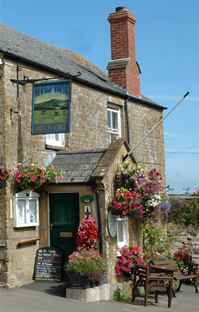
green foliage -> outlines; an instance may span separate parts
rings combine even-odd
[[[171,257],[171,253],[170,251],[172,243],[175,238],[176,237],[168,237],[163,227],[160,226],[158,227],[152,222],[149,219],[146,224],[142,226],[143,239],[143,243],[144,253],[148,255],[149,256],[154,257],[158,255],[159,254],[161,254],[161,256],[170,258]]]
[[[177,224],[179,224],[187,226],[191,225],[195,226],[199,226],[199,198],[194,198],[192,199],[183,199],[185,200],[177,199],[171,199],[171,208],[168,214],[168,221]]]
[[[118,288],[114,291],[113,296],[113,300],[118,301],[130,301],[131,303],[132,299],[132,295],[127,295],[121,294],[121,291],[119,287],[116,287]]]
[[[119,287],[117,287],[117,288],[114,292],[113,296],[113,300],[118,301],[122,301],[126,298],[125,297],[122,293],[121,295],[121,291]]]

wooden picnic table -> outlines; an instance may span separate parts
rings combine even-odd
[[[154,269],[156,272],[161,273],[165,273],[171,275],[172,277],[174,276],[174,272],[176,272],[180,269],[176,267],[177,266],[171,265],[161,264],[161,260],[160,262],[159,260],[160,264],[155,264],[150,266],[150,268]]]
[[[175,280],[179,280],[179,285],[176,291],[180,291],[180,290],[182,283],[187,282],[188,280],[192,281],[192,282],[195,287],[196,294],[197,292],[198,294],[197,283],[196,285],[197,279],[197,274],[189,270],[185,270],[188,272],[184,272],[184,269],[186,268],[181,268],[176,260],[162,260],[158,261],[153,261],[153,263],[150,267],[150,268],[155,270],[156,272],[161,273],[161,272],[169,275],[175,279]],[[175,298],[175,291],[173,288],[173,295]]]

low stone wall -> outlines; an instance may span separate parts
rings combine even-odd
[[[131,289],[131,287],[132,281],[126,281],[128,282],[124,282],[112,284],[106,284],[99,286],[91,288],[85,289],[79,289],[67,288],[66,291],[66,298],[88,303],[89,302],[105,301],[112,300],[114,295],[115,290],[120,289],[121,293],[127,295]]]
[[[176,252],[178,249],[182,248],[182,245],[186,245],[192,243],[194,247],[198,249],[199,251],[199,228],[196,228],[192,226],[184,227],[181,225],[176,225],[172,223],[168,223],[167,232],[169,237],[170,236],[174,236],[176,237],[173,243],[172,249],[172,253]]]

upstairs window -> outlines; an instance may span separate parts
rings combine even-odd
[[[64,147],[65,141],[64,137],[64,133],[55,133],[51,134],[47,134],[46,137],[46,144],[49,145],[59,147]]]
[[[113,139],[120,137],[121,137],[121,130],[120,115],[120,111],[119,107],[111,105],[107,108],[108,120],[108,130],[109,140],[110,142],[114,140]]]

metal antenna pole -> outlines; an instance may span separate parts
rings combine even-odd
[[[175,106],[162,118],[160,120],[147,134],[143,137],[141,141],[136,144],[123,158],[123,161],[125,161],[128,156],[145,140],[155,129],[159,126],[172,111],[180,104],[189,93],[188,91]]]

